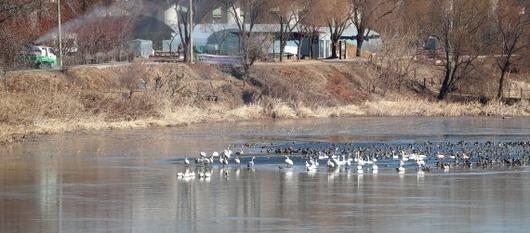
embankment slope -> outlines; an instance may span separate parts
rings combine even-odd
[[[197,64],[198,65],[144,63],[123,64],[104,66],[85,66],[73,67],[63,71],[40,70],[9,72],[0,81],[0,142],[11,142],[33,135],[64,132],[75,130],[110,129],[162,126],[171,126],[210,121],[226,121],[271,118],[341,117],[346,116],[458,116],[467,115],[530,116],[530,109],[525,101],[509,106],[497,103],[482,104],[474,102],[464,103],[438,102],[432,100],[432,93],[427,89],[419,92],[420,82],[412,79],[400,80],[397,88],[378,78],[376,68],[363,61],[349,62],[322,62],[282,64],[260,64],[255,66],[249,79],[245,81],[235,78],[232,68]]]

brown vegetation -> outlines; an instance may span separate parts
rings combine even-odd
[[[89,66],[73,67],[63,72],[55,71],[20,71],[7,73],[0,84],[0,141],[7,142],[23,138],[28,135],[63,132],[82,129],[109,129],[160,126],[172,126],[209,121],[247,120],[273,117],[279,118],[334,117],[357,116],[426,116],[501,115],[530,116],[530,108],[526,100],[510,106],[496,102],[484,104],[475,101],[458,103],[440,102],[433,101],[429,88],[421,92],[421,77],[415,80],[407,77],[399,85],[400,92],[388,89],[385,94],[375,67],[363,61],[338,63],[322,62],[303,62],[279,66],[258,63],[247,81],[243,81],[224,72],[218,67],[206,65],[162,64],[140,63],[111,66],[106,68]],[[434,72],[428,70],[417,73],[427,76]]]

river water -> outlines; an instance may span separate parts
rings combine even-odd
[[[305,143],[309,142],[332,143],[408,143],[430,141],[530,141],[530,118],[356,118],[294,121],[273,121],[205,124],[179,128],[85,132],[48,136],[35,140],[0,147],[0,233],[31,232],[150,232],[436,232],[528,232],[530,225],[530,167],[456,170],[446,173],[434,172],[419,176],[413,173],[398,176],[392,169],[383,169],[378,175],[366,174],[361,176],[349,171],[329,173],[323,168],[314,173],[306,173],[301,159],[293,169],[281,170],[258,156],[254,170],[232,166],[225,169],[214,168],[210,179],[181,180],[175,174],[184,171],[181,158],[203,152],[221,151],[228,144],[256,143],[263,145],[270,143]],[[259,146],[247,152],[259,154]]]

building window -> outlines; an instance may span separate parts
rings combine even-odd
[[[222,10],[219,6],[219,8],[214,9],[212,13],[213,18],[221,18],[222,16]]]

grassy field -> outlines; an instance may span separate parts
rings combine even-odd
[[[7,143],[37,135],[85,130],[140,128],[182,125],[203,122],[248,120],[270,118],[291,118],[374,116],[530,116],[530,107],[526,100],[511,105],[490,101],[485,104],[473,101],[435,101],[433,97],[436,89],[436,79],[439,75],[436,70],[421,70],[413,76],[398,80],[384,80],[377,73],[376,68],[363,61],[347,62],[323,62],[297,63],[278,65],[262,64],[255,66],[250,79],[245,81],[235,78],[229,68],[203,65],[139,63],[100,67],[88,66],[71,68],[65,71],[20,71],[7,73],[0,83],[0,142]],[[514,80],[527,86],[526,80]],[[425,85],[425,80],[431,80],[430,85]]]

